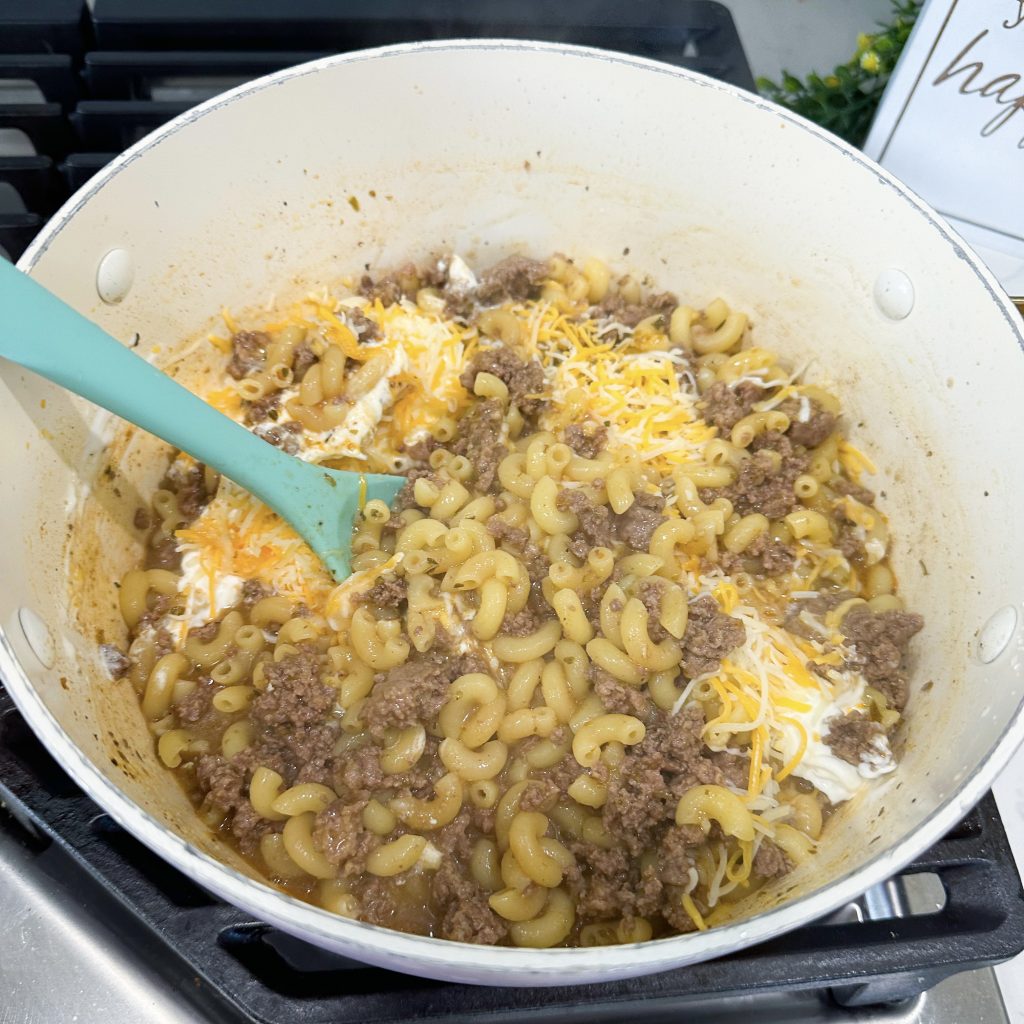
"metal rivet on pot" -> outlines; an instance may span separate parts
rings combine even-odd
[[[121,302],[126,296],[132,285],[134,276],[134,266],[130,253],[123,249],[113,249],[102,258],[97,268],[96,287],[100,297],[105,303],[114,304]]]
[[[901,320],[907,317],[913,309],[915,298],[913,284],[905,272],[895,269],[888,269],[881,272],[875,282],[874,291],[875,302],[883,315],[893,320]]]
[[[18,620],[24,637],[29,647],[44,667],[48,669],[53,667],[55,660],[55,649],[51,632],[48,626],[37,613],[25,606],[18,609]]]
[[[1003,653],[1009,644],[1017,628],[1018,622],[1018,614],[1015,606],[1005,606],[993,614],[980,631],[977,644],[977,654],[980,661],[985,664],[992,663]]]

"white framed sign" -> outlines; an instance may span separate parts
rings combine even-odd
[[[987,262],[1010,295],[1024,295],[1024,0],[928,0],[908,41],[880,105],[863,150],[916,191],[952,224]]]

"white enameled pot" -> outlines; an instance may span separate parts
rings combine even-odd
[[[724,954],[813,920],[890,875],[941,836],[984,793],[1021,738],[1024,480],[1021,476],[1024,363],[1020,320],[985,269],[936,215],[884,171],[827,133],[745,92],[674,68],[618,54],[525,42],[461,41],[389,48],[322,60],[253,82],[181,116],[119,157],[65,205],[21,260],[21,267],[110,332],[163,362],[192,351],[180,368],[188,378],[211,358],[204,340],[222,306],[238,314],[361,271],[452,250],[481,267],[512,251],[592,255],[655,275],[658,283],[700,304],[717,295],[751,312],[759,341],[837,385],[857,442],[876,461],[896,543],[895,561],[908,605],[925,613],[898,771],[835,815],[818,857],[749,900],[747,919],[717,930],[631,946],[543,951],[478,947],[396,933],[332,916],[268,886],[199,822],[181,790],[159,764],[129,684],[109,682],[99,664],[97,641],[122,639],[113,584],[139,555],[129,517],[160,476],[154,441],[113,427],[96,409],[7,364],[0,369],[0,673],[30,725],[71,776],[126,829],[197,882],[254,915],[327,949],[400,971],[470,983],[544,986],[642,975]],[[98,273],[105,291],[128,294],[109,305],[97,294]]]

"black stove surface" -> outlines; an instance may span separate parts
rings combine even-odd
[[[55,209],[106,163],[145,134],[204,99],[258,76],[332,53],[416,40],[471,37],[539,39],[624,51],[685,67],[752,90],[753,78],[728,9],[710,0],[647,0],[626,4],[610,0],[434,0],[427,4],[409,0],[149,0],[95,0],[90,9],[84,0],[5,0],[0,5],[0,129],[20,130],[35,152],[0,153],[0,248],[16,260]],[[35,90],[4,92],[3,85],[32,82]]]
[[[51,870],[73,881],[74,893],[156,965],[172,985],[191,978],[190,996],[208,1011],[229,1009],[239,1021],[372,1024],[417,1019],[519,1022],[566,1020],[661,1020],[701,1000],[811,990],[836,1005],[850,1007],[907,1001],[950,975],[1004,961],[1024,948],[1024,894],[994,801],[990,795],[954,830],[892,881],[831,917],[729,957],[647,977],[605,984],[538,989],[461,986],[399,975],[325,952],[258,921],[209,895],[128,835],[80,791],[33,736],[7,694],[0,687],[0,800],[7,810],[0,828],[15,829],[30,849],[48,858]],[[925,913],[914,913],[905,892],[927,876],[935,895]]]

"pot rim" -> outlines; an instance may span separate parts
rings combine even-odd
[[[332,948],[347,947],[356,957],[413,973],[500,984],[506,971],[515,985],[524,977],[540,985],[653,973],[714,957],[766,940],[828,914],[896,873],[948,832],[987,791],[1024,737],[1024,701],[1011,717],[997,742],[938,808],[912,834],[814,892],[752,917],[706,931],[621,946],[535,950],[475,945],[404,933],[340,917],[246,876],[213,857],[196,850],[138,806],[84,756],[44,704],[21,665],[7,636],[0,630],[0,674],[27,723],[77,784],[120,825],[176,868],[235,905],[260,916],[297,935]],[[243,97],[290,80],[344,64],[405,58],[419,53],[485,51],[542,53],[605,62],[681,79],[723,93],[784,120],[859,164],[923,216],[968,266],[1000,309],[1023,350],[1024,334],[1015,309],[990,272],[940,216],[907,187],[859,151],[808,120],[730,84],[652,60],[594,48],[524,40],[458,39],[392,45],[325,57],[259,78],[205,101],[155,130],[117,157],[65,202],[17,262],[20,269],[29,274],[75,213],[129,165],[200,118]]]

